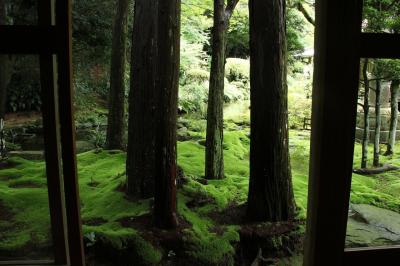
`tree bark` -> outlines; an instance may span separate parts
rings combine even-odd
[[[390,89],[391,95],[391,113],[390,124],[389,139],[388,141],[386,155],[391,155],[394,153],[394,149],[396,140],[396,136],[398,120],[398,99],[400,84],[400,80],[392,80]]]
[[[208,102],[207,119],[206,145],[205,170],[205,177],[209,179],[224,179],[223,145],[223,115],[224,93],[224,76],[225,64],[226,30],[224,11],[225,11],[224,0],[214,0],[214,25],[212,31],[212,53],[210,79]]]
[[[177,174],[176,133],[178,90],[179,81],[180,37],[180,0],[136,0],[135,5],[135,14],[133,34],[131,85],[129,100],[128,152],[127,165],[127,194],[142,197],[150,197],[154,195],[154,222],[157,227],[168,229],[177,227],[176,200],[176,178]]]
[[[9,60],[8,55],[0,54],[0,159],[6,157],[5,143],[4,126],[5,120],[6,106],[7,102],[6,100],[7,92],[7,88],[11,77],[10,64]],[[6,25],[6,9],[4,0],[0,0],[0,25]]]
[[[384,173],[388,171],[400,170],[399,169],[399,167],[393,165],[387,164],[384,165],[380,167],[374,168],[368,169],[370,168],[354,169],[353,168],[353,173],[359,174],[362,175],[374,175]]]
[[[209,179],[224,179],[223,143],[223,119],[224,89],[225,66],[226,58],[226,37],[230,19],[239,0],[229,0],[225,9],[224,0],[214,0],[214,21],[212,33],[212,51],[210,79],[208,102],[207,119],[206,146],[205,161],[205,176]]]
[[[365,168],[367,167],[368,157],[368,149],[370,124],[369,119],[369,111],[370,107],[369,102],[369,97],[370,87],[367,70],[368,70],[368,59],[365,59],[363,67],[363,75],[365,92],[364,93],[364,101],[363,105],[364,117],[363,116],[364,123],[364,127],[362,141],[362,151],[361,168]]]
[[[109,108],[107,134],[106,137],[106,149],[123,149],[124,145],[123,140],[125,124],[125,69],[126,63],[127,31],[128,15],[130,0],[118,0],[118,4],[113,32],[112,50],[110,76]]]
[[[376,82],[376,87],[375,91],[376,95],[375,106],[375,128],[374,145],[373,164],[374,168],[380,166],[379,159],[380,146],[379,148],[380,141],[381,121],[381,108],[380,110],[381,104],[381,80],[377,79]]]
[[[293,219],[295,206],[292,185],[288,143],[288,124],[286,68],[285,4],[285,0],[273,0],[269,1],[259,0],[249,0],[250,16],[250,42],[251,104],[251,134],[250,157],[250,179],[247,215],[251,221],[285,221]]]
[[[156,82],[157,78],[156,69],[157,49],[158,42],[157,35],[157,16],[158,0],[135,0],[132,48],[131,59],[131,83],[129,97],[128,145],[127,150],[127,194],[134,197],[145,198],[149,198],[154,196],[156,164],[155,160],[156,118]]]
[[[159,48],[157,78],[158,76],[157,89],[158,107],[156,129],[157,138],[156,139],[156,181],[154,205],[154,220],[157,227],[168,229],[175,228],[177,224],[176,180],[177,172],[177,154],[176,129],[177,121],[179,76],[180,54],[180,0],[160,0],[158,10],[158,50]]]

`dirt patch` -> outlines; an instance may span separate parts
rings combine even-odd
[[[10,188],[17,188],[15,189],[24,188],[41,188],[45,186],[29,181],[25,181],[27,182],[20,182],[12,184],[9,185]]]
[[[246,205],[244,204],[239,205],[233,202],[228,205],[228,207],[221,211],[216,211],[209,213],[209,217],[217,223],[223,225],[239,225],[244,223],[245,221]]]
[[[99,217],[97,218],[93,218],[86,220],[82,220],[83,224],[90,226],[99,226],[103,224],[107,223],[107,220],[103,218]]]
[[[214,233],[218,236],[223,236],[226,231],[226,228],[223,226],[222,226],[219,225],[215,226],[209,230],[209,232]]]
[[[159,229],[154,227],[153,222],[153,217],[151,213],[136,217],[126,217],[119,220],[120,224],[124,227],[135,228],[133,229],[139,230],[140,234],[146,241],[150,242],[153,246],[158,247],[163,250],[167,254],[166,258],[172,259],[178,257],[181,259],[185,257],[184,248],[184,230],[190,228],[191,224],[182,217],[178,216],[178,228],[171,230],[165,230]]]
[[[100,183],[96,181],[92,180],[94,181],[89,182],[88,185],[88,186],[93,187],[97,187]]]
[[[213,198],[201,197],[196,198],[196,197],[190,201],[186,203],[186,206],[191,209],[202,207],[206,205],[214,203],[216,201]]]
[[[23,126],[29,124],[34,124],[39,122],[37,121],[41,121],[42,117],[40,112],[21,112],[17,113],[10,113],[6,114],[5,119],[8,128],[13,128]]]
[[[0,170],[9,169],[16,167],[18,165],[14,162],[11,162],[7,160],[3,160],[5,161],[0,161]]]
[[[279,223],[267,223],[261,224],[257,223],[253,224],[248,224],[242,225],[241,229],[240,230],[240,234],[244,236],[249,236],[253,238],[262,238],[271,237],[288,233],[292,231],[296,228],[297,225],[292,222],[283,222]]]
[[[6,207],[0,199],[0,220],[7,221],[11,221],[13,219],[14,215],[9,208]]]
[[[177,187],[180,188],[184,185],[188,183],[189,179],[185,174],[182,167],[178,165],[177,172],[177,177],[176,179]]]
[[[115,190],[118,192],[125,193],[126,191],[126,182],[121,182],[116,188]]]
[[[252,263],[256,257],[259,257],[267,260],[287,257],[301,250],[303,242],[303,237],[302,230],[300,230],[302,222],[296,221],[291,221],[289,222],[244,224],[239,231],[240,239],[240,247],[237,253],[238,255],[238,259],[246,265]]]

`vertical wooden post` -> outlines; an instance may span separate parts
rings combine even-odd
[[[356,120],[356,113],[360,63],[359,48],[361,25],[362,0],[342,0],[332,1],[316,0],[315,60],[313,92],[312,123],[310,171],[307,226],[304,265],[311,266],[333,266],[343,265],[344,248],[351,182]]]
[[[67,238],[66,223],[65,202],[63,192],[63,188],[61,168],[60,134],[58,126],[59,122],[58,115],[58,102],[56,78],[56,65],[55,56],[50,52],[47,53],[43,52],[40,55],[40,69],[41,91],[42,104],[41,108],[42,112],[44,133],[46,168],[47,181],[49,201],[52,235],[54,250],[54,256],[55,264],[68,264],[67,247]],[[44,0],[38,2],[38,24],[41,26],[50,26],[54,25],[54,0]]]
[[[62,159],[63,165],[64,183],[67,219],[68,235],[68,241],[71,265],[78,266],[85,265],[80,213],[79,190],[77,171],[75,139],[75,123],[73,110],[72,73],[72,39],[71,0],[58,0],[56,3],[56,25],[58,33],[58,76],[59,98],[60,104],[63,108],[60,109],[61,140],[62,148]]]

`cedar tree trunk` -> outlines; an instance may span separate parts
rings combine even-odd
[[[112,51],[111,61],[110,78],[109,105],[108,123],[106,141],[106,149],[123,149],[124,145],[123,143],[125,115],[125,74],[126,58],[127,36],[127,29],[128,15],[130,0],[118,0],[118,4],[117,9],[113,32]]]
[[[220,179],[224,178],[223,142],[223,116],[224,94],[224,85],[226,53],[226,38],[229,22],[235,8],[239,0],[228,0],[226,8],[225,9],[224,0],[214,0],[214,22],[212,32],[212,52],[210,78],[207,117],[206,147],[205,164],[205,177],[209,179]]]
[[[177,150],[176,127],[177,121],[179,76],[180,54],[180,0],[160,0],[158,8],[158,56],[157,60],[158,65],[157,74],[157,103],[156,142],[155,150],[156,160],[156,180],[154,204],[154,220],[157,227],[168,229],[176,227],[177,223],[176,181],[177,171]]]
[[[10,65],[9,64],[8,55],[0,54],[0,159],[5,157],[5,147],[4,124],[6,108],[7,87],[11,77]],[[6,25],[6,13],[5,2],[4,0],[0,0],[0,25]]]
[[[391,95],[391,111],[390,126],[389,139],[388,141],[386,155],[391,155],[394,153],[394,149],[395,145],[397,128],[398,118],[398,99],[400,83],[400,80],[392,80],[390,89]]]
[[[132,48],[131,59],[131,79],[129,98],[128,144],[127,151],[127,194],[134,197],[143,198],[149,198],[154,196],[155,176],[156,167],[155,158],[155,140],[156,122],[155,118],[156,112],[156,84],[157,48],[158,43],[157,36],[157,16],[158,0],[135,0]]]
[[[224,82],[226,39],[226,35],[224,13],[225,9],[224,4],[224,0],[214,0],[214,25],[212,31],[212,53],[210,79],[208,102],[207,117],[206,147],[205,166],[205,177],[209,179],[224,179],[223,143],[223,115],[224,93]]]
[[[370,124],[369,119],[369,97],[370,87],[367,70],[368,68],[368,59],[365,59],[363,67],[363,75],[365,91],[364,94],[364,101],[363,105],[364,117],[363,116],[364,123],[364,127],[362,141],[362,151],[361,168],[365,168],[367,167],[368,157],[368,149]]]
[[[381,104],[381,82],[378,78],[376,81],[376,88],[375,93],[376,91],[375,111],[375,129],[374,144],[373,165],[374,167],[378,167],[380,165],[379,162],[379,158],[380,146],[379,148],[380,141],[381,121],[381,108],[380,110]]]
[[[250,58],[251,88],[251,134],[250,157],[250,179],[247,215],[250,220],[257,221],[285,221],[293,219],[295,206],[292,185],[288,143],[288,117],[286,71],[285,0],[249,0],[250,16]]]

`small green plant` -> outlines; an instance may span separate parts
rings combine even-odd
[[[102,149],[100,148],[104,147],[106,140],[106,133],[105,131],[101,129],[101,125],[98,123],[95,128],[90,131],[90,141],[94,144],[97,149]]]

